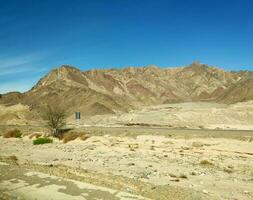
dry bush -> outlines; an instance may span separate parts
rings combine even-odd
[[[18,129],[14,129],[9,131],[5,133],[4,133],[3,137],[6,138],[21,138],[22,134],[22,132]]]
[[[57,104],[55,104],[51,103],[50,105],[48,104],[43,110],[41,115],[43,119],[47,122],[47,126],[51,129],[52,133],[53,136],[56,137],[58,136],[58,133],[61,128],[65,126],[66,122],[66,113],[65,109],[61,107]]]
[[[38,133],[34,133],[30,135],[29,134],[29,139],[31,139],[36,138],[36,139],[42,136],[43,135]]]
[[[10,156],[6,159],[13,161],[17,161],[19,159],[14,155]]]
[[[64,133],[60,139],[62,139],[63,143],[67,143],[68,142],[76,139],[79,138],[82,140],[86,140],[87,139],[90,137],[88,134],[84,133],[72,132],[67,132],[69,133]]]
[[[207,160],[201,160],[200,163],[202,165],[208,166],[212,166],[213,164],[213,163]]]

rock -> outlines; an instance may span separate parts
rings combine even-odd
[[[177,178],[176,179],[172,179],[169,181],[179,182],[181,180]]]
[[[205,146],[200,142],[193,142],[192,145],[193,147],[197,147],[197,148]]]
[[[184,174],[180,174],[179,178],[187,179],[188,177]]]
[[[128,163],[128,166],[134,166],[136,164],[134,163]]]
[[[142,178],[149,179],[151,174],[151,172],[143,172],[141,176]]]
[[[169,176],[173,178],[176,178],[177,176],[175,174],[171,173],[169,173]]]
[[[201,191],[205,194],[208,194],[209,192],[208,191],[204,189],[204,190]]]
[[[126,190],[128,193],[134,193],[134,191],[130,188],[127,187]]]
[[[197,175],[197,173],[193,171],[192,173],[191,171],[191,175],[195,175],[193,176]]]
[[[152,146],[151,145],[150,150],[155,150],[155,148],[156,147]]]

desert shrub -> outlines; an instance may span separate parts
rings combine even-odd
[[[36,145],[44,144],[48,143],[52,143],[53,141],[53,140],[47,137],[40,137],[42,138],[38,138],[33,141],[33,144]]]
[[[208,166],[212,166],[213,164],[213,163],[207,160],[201,160],[200,163],[201,165]]]
[[[89,138],[89,135],[85,133],[71,132],[67,132],[69,133],[64,133],[60,139],[62,139],[63,143],[67,143],[68,142],[76,139],[79,138],[82,140],[85,140]]]
[[[22,132],[18,129],[14,129],[12,130],[11,130],[7,132],[2,136],[5,138],[21,138],[22,134]]]
[[[17,161],[19,159],[14,155],[7,157],[7,159],[13,161]]]

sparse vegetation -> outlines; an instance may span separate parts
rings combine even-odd
[[[68,142],[76,139],[79,138],[82,140],[85,140],[89,138],[90,137],[89,135],[85,133],[71,132],[66,132],[68,133],[64,133],[60,139],[62,139],[63,143],[67,143]]]
[[[50,138],[46,137],[40,137],[42,138],[38,138],[33,141],[33,144],[36,145],[44,144],[48,143],[52,143],[54,141]]]
[[[213,166],[213,163],[207,160],[201,160],[200,163],[200,165],[209,166]]]
[[[16,161],[19,159],[14,155],[10,156],[6,159],[13,161],[17,162]]]
[[[22,136],[22,132],[18,129],[14,129],[12,130],[11,130],[7,132],[2,136],[5,138],[21,138]]]

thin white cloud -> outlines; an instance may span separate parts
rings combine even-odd
[[[22,55],[14,56],[10,56],[2,58],[0,58],[0,76],[12,74],[16,74],[26,72],[41,70],[41,69],[34,66],[32,64],[45,58],[47,54],[43,53],[33,53],[31,54]]]
[[[0,93],[6,93],[11,91],[15,91],[24,92],[30,89],[38,80],[40,75],[47,70],[46,68],[42,67],[38,67],[39,65],[38,64],[41,60],[45,59],[48,55],[48,53],[42,53],[34,53],[23,55],[14,56],[0,57]]]
[[[0,58],[0,69],[11,67],[15,67],[16,66],[25,64],[33,62],[40,59],[42,57],[38,54],[27,54],[29,55],[24,55],[12,56],[4,57]]]

